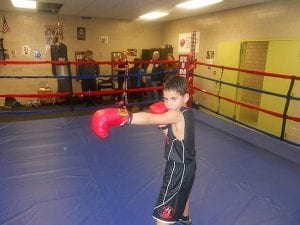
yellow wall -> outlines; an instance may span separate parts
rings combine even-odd
[[[243,41],[266,41],[288,39],[299,39],[300,35],[300,0],[277,0],[248,7],[203,15],[171,22],[163,24],[163,33],[162,40],[174,46],[175,55],[177,55],[178,34],[194,31],[200,31],[200,42],[199,51],[196,55],[197,60],[205,62],[206,50],[216,50],[216,60],[212,63],[224,65],[236,62],[230,65],[238,67],[238,60],[240,54],[238,50],[240,45]],[[218,93],[218,86],[211,82],[202,80],[195,78],[194,80],[195,84],[205,88],[214,93]],[[216,108],[216,100],[212,97],[202,94],[198,94],[196,99],[201,103]],[[210,70],[198,66],[194,73],[213,78],[219,79],[217,71],[217,76]],[[233,110],[227,103],[222,104],[222,110],[227,114],[231,114]],[[222,93],[227,96],[234,95],[235,91],[224,87]],[[280,71],[275,68],[268,67],[269,71],[275,73]],[[225,75],[226,79],[235,77],[236,72],[232,72],[234,75]],[[223,43],[232,43],[227,45]],[[284,63],[289,59],[281,62]]]
[[[218,46],[218,50],[219,54],[215,64],[231,67],[238,68],[240,59],[239,54],[240,56],[240,46],[241,46],[240,42],[234,41],[229,42],[220,42]],[[220,79],[225,82],[236,84],[238,79],[238,72],[231,70],[224,70],[223,75],[222,72],[219,68],[217,74],[216,79]],[[230,117],[236,114],[235,111],[235,105],[225,100],[221,100],[219,108],[221,113]],[[236,88],[223,84],[220,90],[220,96],[222,96],[231,99],[236,99],[236,92],[237,92]],[[222,80],[221,77],[222,76]]]
[[[269,48],[268,52],[266,68],[266,72],[274,72],[283,74],[294,75],[300,76],[300,40],[271,40],[269,43]],[[276,135],[280,135],[282,123],[281,119],[260,112],[259,116],[258,127]],[[269,77],[265,77],[264,80],[263,90],[278,93],[285,95],[287,94],[291,80],[278,78]],[[283,113],[286,101],[286,99],[272,96],[264,94],[261,101],[261,107],[266,109],[280,113]],[[296,87],[300,88],[299,83],[300,82],[296,82]],[[300,116],[298,112],[298,117]]]
[[[221,65],[230,65],[238,67],[238,59],[240,54],[238,50],[240,45],[244,41],[270,41],[270,45],[267,60],[266,71],[275,73],[300,74],[300,49],[298,42],[300,35],[300,0],[279,0],[248,7],[216,13],[209,14],[176,21],[164,24],[163,35],[163,41],[167,42],[176,47],[178,40],[178,34],[193,31],[200,31],[200,51],[196,54],[196,58],[205,63],[206,50],[216,50],[216,59],[213,63]],[[266,130],[276,135],[280,135],[281,123],[281,119],[275,119],[271,116],[259,112],[258,128]],[[263,88],[270,91],[277,91],[286,94],[288,85],[286,81],[265,77]],[[277,111],[282,113],[285,100],[280,100],[276,98],[263,95],[262,100],[261,107]],[[202,94],[198,96],[197,101],[205,105],[210,106],[215,110],[217,107],[217,101],[215,98]],[[199,79],[194,79],[196,85],[199,84],[203,87],[214,93],[218,93],[218,85],[208,81],[199,81]],[[215,74],[206,68],[200,69],[199,66],[195,72],[211,78],[219,78],[219,71]],[[221,112],[230,115],[234,109],[230,103],[222,103]],[[221,94],[225,96],[234,96],[235,90],[223,86]],[[299,118],[300,106],[292,106],[293,110],[288,111]],[[238,77],[235,71],[233,74],[225,75],[225,79]],[[300,82],[296,82],[295,94],[300,89]],[[287,129],[291,126],[288,121]],[[297,129],[293,127],[293,133]],[[300,127],[298,136],[300,137]]]

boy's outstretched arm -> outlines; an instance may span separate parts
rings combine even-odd
[[[142,112],[131,114],[124,108],[120,109],[121,108],[105,108],[107,109],[102,109],[95,112],[92,117],[92,129],[96,135],[102,138],[106,138],[109,133],[109,129],[114,126],[130,124],[144,125],[159,124],[165,124],[176,123],[180,118],[181,114],[175,111],[168,111],[161,114],[157,114]]]

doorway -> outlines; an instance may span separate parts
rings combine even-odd
[[[241,44],[240,65],[240,69],[245,69],[261,71],[265,71],[266,62],[269,42],[267,41],[250,41],[248,42],[244,42]],[[263,86],[264,76],[247,73],[243,72],[239,72],[238,77],[238,83],[243,86],[257,89],[262,90]],[[262,94],[251,90],[239,89],[238,94],[238,98],[241,102],[260,107],[261,99]],[[240,106],[239,113],[239,118],[241,122],[248,123],[255,126],[258,120],[259,111]]]

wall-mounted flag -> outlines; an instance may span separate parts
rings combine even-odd
[[[2,28],[2,33],[4,34],[10,31],[9,25],[8,24],[5,18],[6,17],[3,17]]]

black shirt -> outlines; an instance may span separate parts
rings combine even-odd
[[[172,130],[171,125],[168,125],[168,129],[167,138],[165,146],[165,159],[168,160],[175,161],[177,162],[186,164],[194,161],[196,153],[195,149],[194,120],[192,109],[187,107],[182,107],[180,110],[184,117],[185,123],[184,135],[184,139],[180,141],[180,140],[176,139],[175,135],[174,135]]]

